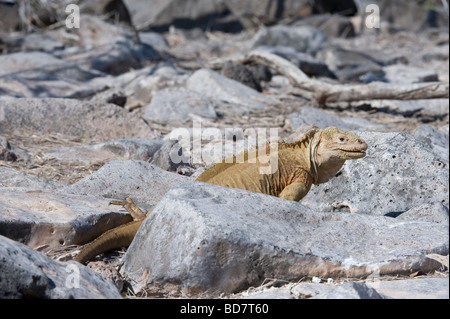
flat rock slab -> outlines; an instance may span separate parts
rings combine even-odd
[[[440,264],[424,256],[430,252],[446,255],[448,251],[448,225],[433,222],[401,221],[388,217],[341,213],[320,213],[312,210],[299,203],[280,199],[272,196],[197,182],[193,182],[174,188],[168,192],[144,222],[124,257],[123,272],[136,282],[135,289],[168,284],[178,284],[189,293],[208,291],[212,293],[234,293],[261,284],[265,278],[276,278],[281,280],[296,281],[304,276],[333,277],[365,277],[374,273],[385,274],[408,274],[415,271],[429,271],[440,268]]]
[[[291,123],[291,127],[295,130],[305,125],[314,125],[321,129],[332,126],[338,127],[345,130],[358,130],[381,131],[392,131],[395,127],[387,125],[379,124],[374,123],[362,118],[354,117],[341,118],[338,116],[328,112],[319,109],[315,107],[305,106],[299,109],[299,111],[290,114],[289,119]]]
[[[97,171],[81,180],[68,187],[65,191],[70,193],[84,195],[95,195],[107,198],[118,199],[123,200],[127,197],[131,197],[135,203],[142,209],[148,210],[158,203],[159,201],[169,189],[192,180],[188,177],[168,172],[158,167],[144,161],[130,160],[123,161],[117,160],[108,162]]]
[[[323,47],[327,44],[327,37],[322,32],[315,28],[310,26],[288,26],[278,25],[266,28],[260,28],[251,41],[253,49],[259,46],[282,46],[291,47],[300,52],[308,53],[314,55]]]
[[[390,66],[382,67],[386,78],[389,82],[400,83],[407,83],[430,82],[439,81],[438,74],[434,70],[430,69],[426,69],[400,64],[388,65]]]
[[[448,207],[448,186],[449,172],[448,163],[436,156],[432,150],[409,134],[405,132],[382,133],[378,132],[355,132],[366,141],[369,147],[365,158],[355,161],[347,161],[339,174],[327,183],[312,187],[311,192],[301,201],[305,205],[318,211],[347,211],[375,215],[398,214],[423,204],[441,203]]]
[[[289,283],[281,287],[259,288],[253,288],[232,296],[241,299],[388,299],[389,297],[379,293],[375,289],[370,287],[363,282],[348,281],[341,284],[311,283]]]
[[[103,162],[120,159],[123,160],[129,159],[142,160],[146,161],[151,160],[156,151],[161,147],[164,142],[159,140],[140,138],[132,138],[128,139],[122,139],[114,140],[103,143],[91,145],[85,145],[59,148],[43,151],[41,153],[44,159],[56,159],[62,161],[92,163],[99,162]]]
[[[21,98],[17,99],[0,100],[0,133],[7,132],[14,132],[14,130],[24,130],[38,134],[50,134],[55,135],[59,134],[67,137],[90,138],[100,141],[105,141],[113,139],[128,137],[144,137],[149,138],[153,136],[153,131],[139,116],[132,114],[120,107],[112,104],[102,105],[97,105],[94,103],[70,99],[50,98]]]
[[[0,235],[0,299],[36,298],[65,299],[71,299],[75,298],[86,299],[121,299],[120,293],[110,280],[96,273],[92,270],[75,262],[68,263],[56,261],[48,257],[44,254]]]
[[[449,299],[449,278],[418,278],[418,279],[383,281],[368,282],[367,285],[375,289],[379,292],[392,298],[399,299]]]
[[[5,167],[0,167],[0,187],[19,187],[25,189],[33,190],[50,191],[61,189],[66,186],[65,184],[53,181],[47,180],[12,169]]]
[[[358,282],[350,281],[338,285],[334,285],[311,283],[299,284],[291,289],[292,294],[303,299],[388,299],[388,297],[380,293],[375,289],[370,287],[363,282]]]
[[[64,61],[56,58],[52,55],[44,52],[19,52],[17,53],[9,54],[5,54],[0,56],[0,76],[8,74],[21,72],[25,70],[34,69],[48,65],[64,64]]]
[[[51,192],[30,192],[14,189],[0,188],[0,234],[36,249],[47,251],[53,248],[75,244],[79,245],[91,241],[109,229],[131,221],[131,216],[119,206],[109,205],[109,200],[100,197],[50,193]]]
[[[191,118],[191,115],[199,116],[204,118],[213,119],[217,118],[215,110],[215,104],[213,99],[204,96],[194,91],[176,87],[174,88],[167,88],[156,92],[152,98],[151,103],[147,106],[145,108],[144,118],[152,120],[166,121],[177,120],[185,120]]]

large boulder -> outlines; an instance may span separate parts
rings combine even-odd
[[[187,79],[186,86],[189,89],[207,97],[235,105],[241,108],[241,112],[245,113],[253,109],[261,109],[267,107],[265,106],[276,104],[276,102],[273,98],[266,96],[251,88],[241,83],[223,76],[216,72],[209,69],[200,69],[194,73]]]
[[[161,90],[156,92],[153,96],[150,104],[144,108],[144,118],[152,120],[162,121],[165,122],[173,120],[180,120],[184,121],[192,118],[192,115],[210,119],[215,119],[217,116],[214,108],[215,104],[213,100],[198,93],[187,89],[174,87]]]
[[[431,204],[440,202],[448,207],[448,182],[449,176],[448,161],[437,156],[426,144],[421,143],[408,133],[404,132],[381,133],[377,132],[356,132],[359,136],[365,140],[369,147],[365,158],[355,161],[347,161],[340,173],[327,183],[313,187],[306,197],[301,202],[313,209],[320,211],[349,211],[353,213],[361,213],[373,215],[397,215],[425,203]]]
[[[108,200],[98,196],[84,196],[37,191],[27,191],[22,189],[8,188],[0,188],[0,208],[2,212],[0,219],[0,234],[42,251],[48,251],[55,248],[84,244],[94,239],[109,229],[131,221],[131,216],[119,207],[110,205]]]
[[[125,256],[122,271],[133,280],[136,289],[157,287],[163,288],[175,285],[189,293],[203,292],[216,293],[229,293],[260,285],[267,278],[276,278],[281,280],[296,281],[304,276],[333,277],[364,277],[374,274],[408,274],[415,271],[426,272],[440,267],[440,263],[427,258],[426,254],[432,252],[443,254],[448,253],[448,225],[442,223],[398,220],[389,217],[342,213],[320,213],[295,202],[257,193],[195,182],[174,188],[167,193],[143,223]]]
[[[111,281],[98,274],[92,270],[77,263],[72,262],[68,263],[56,261],[48,257],[42,253],[0,235],[0,258],[2,261],[0,264],[0,299],[7,299],[31,298],[70,299],[121,299],[120,293]]]

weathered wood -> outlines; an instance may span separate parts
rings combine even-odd
[[[449,98],[449,83],[436,82],[405,84],[394,84],[390,83],[374,82],[367,84],[332,84],[310,78],[294,64],[279,56],[271,53],[259,50],[254,50],[247,55],[242,61],[244,63],[256,63],[263,64],[275,70],[288,78],[291,84],[295,87],[305,91],[305,95],[319,104],[323,104],[327,102],[345,102],[365,100],[377,100],[384,99],[405,100],[426,99],[445,98]]]

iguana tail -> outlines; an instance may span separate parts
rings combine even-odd
[[[133,221],[115,228],[109,230],[94,240],[90,242],[82,247],[80,252],[74,259],[74,260],[83,264],[95,257],[97,255],[111,250],[118,249],[122,247],[128,247],[131,243],[135,235],[143,220],[136,220],[138,221]]]

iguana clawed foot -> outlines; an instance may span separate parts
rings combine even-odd
[[[130,197],[127,197],[125,201],[118,201],[114,200],[109,203],[112,205],[119,205],[124,207],[130,214],[133,218],[134,221],[137,221],[145,219],[151,211],[145,213],[139,208],[138,208]]]
[[[131,243],[136,233],[146,216],[148,216],[151,211],[145,213],[135,205],[131,198],[126,198],[126,202],[120,201],[111,201],[110,204],[123,206],[131,215],[133,217],[133,221],[109,230],[93,241],[85,245],[81,248],[80,253],[73,259],[81,263],[86,263],[97,255],[114,249],[118,249],[122,247],[128,247]]]

